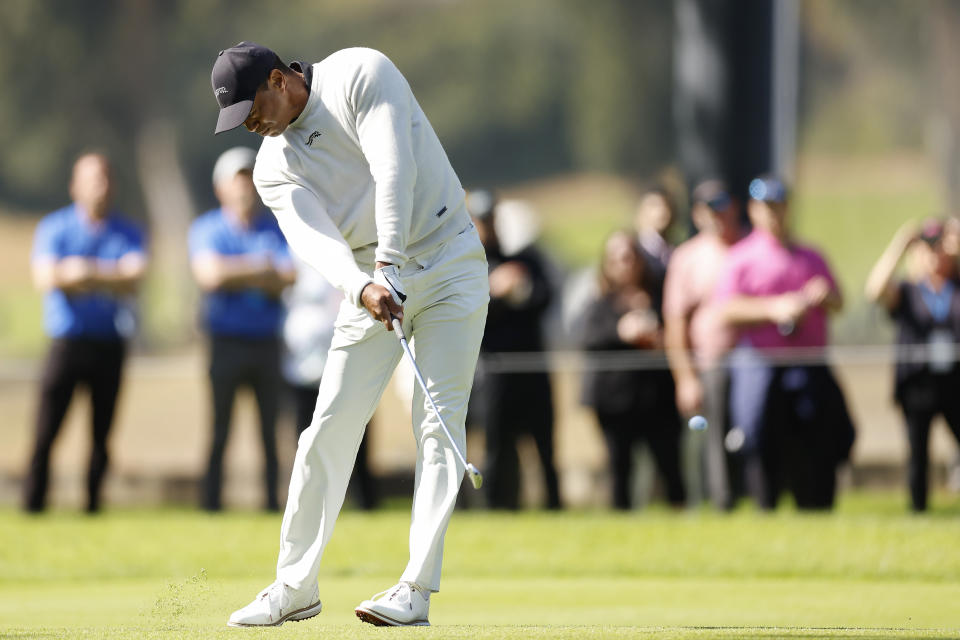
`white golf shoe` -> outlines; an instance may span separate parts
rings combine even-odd
[[[379,626],[429,626],[428,616],[430,592],[425,592],[410,582],[401,582],[390,589],[374,596],[372,599],[363,601],[355,610],[356,615],[363,621]]]
[[[318,596],[318,588],[316,584],[311,592],[299,592],[279,581],[272,584],[257,595],[253,602],[233,613],[229,618],[228,626],[237,627],[278,626],[289,620],[296,621],[308,619],[320,613],[322,606]],[[310,597],[305,597],[304,593],[310,593]]]

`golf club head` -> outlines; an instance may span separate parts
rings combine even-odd
[[[483,481],[483,477],[477,468],[472,464],[468,463],[466,466],[466,469],[470,477],[474,489],[480,489],[482,485]]]

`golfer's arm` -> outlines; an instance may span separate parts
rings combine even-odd
[[[291,182],[267,183],[258,180],[257,188],[265,204],[272,209],[291,250],[302,260],[317,271],[334,286],[341,290],[352,304],[361,307],[360,295],[364,286],[372,282],[372,278],[357,266],[352,250],[315,195],[307,189]]]
[[[356,113],[357,132],[361,149],[369,165],[375,184],[375,213],[378,241],[375,257],[377,261],[401,266],[409,259],[405,252],[411,225],[414,186],[417,179],[417,167],[413,150],[412,127],[412,93],[401,73],[384,55],[371,51],[366,53],[352,89],[351,99]]]

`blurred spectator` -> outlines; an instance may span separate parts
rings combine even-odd
[[[727,446],[744,454],[747,487],[763,509],[774,509],[782,489],[789,485],[799,508],[831,508],[834,502],[837,465],[848,456],[853,440],[853,427],[840,389],[827,365],[796,364],[775,359],[785,348],[806,350],[786,354],[822,357],[827,341],[827,312],[838,310],[842,305],[841,295],[829,268],[818,252],[795,243],[788,229],[789,202],[786,187],[775,177],[761,177],[750,182],[748,211],[754,230],[729,251],[727,263],[717,285],[716,299],[721,302],[723,319],[739,331],[738,349],[731,360],[731,418],[736,427],[727,435]]]
[[[284,288],[295,281],[295,270],[285,241],[273,216],[262,207],[251,179],[256,153],[247,147],[235,147],[223,153],[216,162],[213,173],[213,188],[222,207],[205,213],[191,224],[189,235],[191,265],[195,278],[204,292],[204,325],[210,336],[210,377],[213,407],[213,432],[202,502],[203,508],[213,511],[221,509],[222,465],[236,392],[242,384],[251,387],[257,400],[265,459],[266,509],[277,510],[277,460],[275,426],[281,387],[279,338],[283,313],[280,296]]]
[[[51,450],[77,385],[88,387],[92,406],[92,448],[87,483],[87,512],[99,511],[101,485],[108,463],[107,442],[118,395],[127,342],[136,329],[132,298],[145,272],[147,260],[141,231],[110,207],[114,180],[108,158],[98,153],[83,154],[75,161],[69,189],[74,203],[44,217],[36,229],[32,258],[34,283],[44,294],[44,326],[52,341],[42,375],[36,421],[36,439],[25,486],[24,509],[37,513],[45,508]]]
[[[484,247],[489,268],[490,296],[486,326],[481,346],[481,365],[478,369],[478,384],[474,391],[486,432],[486,484],[489,507],[501,509],[516,509],[519,505],[519,464],[517,444],[520,435],[529,434],[536,444],[543,472],[548,509],[560,509],[558,478],[554,462],[553,424],[554,420],[550,379],[546,372],[490,372],[483,368],[484,354],[511,352],[540,352],[544,350],[543,319],[554,292],[545,272],[544,260],[533,246],[527,246],[511,255],[504,255],[496,228],[497,204],[494,194],[484,189],[468,194],[467,205]]]
[[[694,204],[691,215],[698,232],[694,237],[678,246],[673,253],[666,275],[663,309],[667,353],[676,386],[676,406],[686,418],[701,413],[710,425],[704,436],[703,462],[708,493],[716,508],[729,509],[732,505],[732,492],[727,457],[723,442],[729,423],[727,413],[728,373],[722,360],[732,344],[732,332],[720,321],[713,298],[718,275],[722,271],[729,247],[742,237],[738,206],[724,183],[715,179],[699,184],[693,193]]]
[[[909,486],[912,510],[923,511],[927,509],[929,437],[932,420],[938,414],[942,414],[955,437],[960,441],[960,369],[957,360],[957,345],[960,341],[960,296],[957,291],[957,232],[955,220],[948,226],[939,220],[928,220],[920,227],[911,221],[900,228],[871,271],[866,286],[866,297],[888,310],[897,327],[898,354],[895,371],[895,398],[902,410],[909,442]],[[917,252],[918,281],[894,280],[894,273],[900,260],[911,246]]]
[[[296,428],[299,436],[312,422],[320,383],[334,331],[334,326],[340,305],[344,298],[342,292],[334,287],[317,271],[299,259],[294,258],[297,274],[296,283],[289,288],[285,297],[287,312],[283,326],[284,352],[282,362],[283,375],[291,387],[294,396]],[[350,483],[359,507],[366,510],[376,508],[377,496],[368,460],[369,423],[359,448]]]
[[[606,440],[613,479],[613,506],[619,509],[631,508],[630,492],[634,446],[644,440],[648,443],[659,470],[665,481],[667,498],[674,506],[681,506],[686,498],[680,468],[680,419],[674,400],[674,385],[669,371],[664,368],[641,369],[604,366],[602,358],[593,358],[584,381],[584,402],[594,409]],[[629,352],[635,350],[658,350],[663,348],[662,326],[645,273],[646,265],[635,240],[630,234],[622,231],[611,235],[605,243],[600,273],[600,297],[588,307],[585,314],[583,346],[595,356],[605,352]]]
[[[655,306],[660,309],[667,266],[673,251],[673,247],[665,236],[676,218],[676,207],[670,194],[664,187],[654,187],[643,194],[638,203],[634,219],[634,224],[641,253],[646,263],[646,277],[650,280]]]

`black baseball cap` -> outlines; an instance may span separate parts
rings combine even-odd
[[[220,108],[215,134],[232,129],[242,124],[247,118],[252,108],[257,90],[268,77],[279,57],[271,50],[252,42],[244,41],[230,48],[220,51],[212,69],[211,80],[214,93]]]

